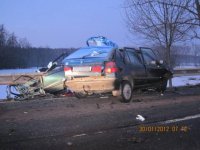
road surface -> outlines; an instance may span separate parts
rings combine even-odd
[[[119,98],[112,97],[109,95],[95,97],[91,97],[84,99],[77,99],[73,97],[52,98],[50,97],[34,100],[18,102],[0,102],[0,149],[17,149],[21,150],[26,149],[42,149],[97,150],[103,150],[134,149],[138,150],[147,149],[158,150],[162,149],[171,150],[175,150],[179,149],[184,150],[200,150],[200,130],[199,126],[200,122],[200,86],[194,86],[192,87],[184,87],[178,88],[173,91],[167,91],[163,96],[154,91],[140,92],[135,93],[134,97],[132,102],[126,104],[119,101]],[[142,121],[136,119],[137,115],[143,116],[146,120]]]

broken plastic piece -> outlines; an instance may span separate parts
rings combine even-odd
[[[86,42],[88,47],[89,46],[107,46],[116,47],[117,49],[118,45],[105,37],[101,36],[96,36],[98,37],[93,37],[89,38]]]
[[[145,118],[143,116],[139,115],[137,115],[136,119],[141,121],[145,121]]]

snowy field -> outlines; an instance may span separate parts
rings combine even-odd
[[[200,75],[198,76],[186,76],[178,77],[174,77],[172,80],[173,87],[183,86],[187,86],[192,85],[200,84]],[[39,68],[32,68],[28,69],[12,69],[0,70],[0,74],[8,74],[13,73],[11,74],[20,73],[37,72],[35,71]],[[5,85],[1,85],[0,88],[0,100],[2,99],[6,99],[6,87]]]
[[[34,68],[22,69],[0,69],[0,74],[10,74],[13,73],[11,74],[20,73],[28,73],[35,72],[39,69],[36,67],[32,67]]]

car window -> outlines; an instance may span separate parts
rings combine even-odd
[[[84,58],[89,57],[107,57],[110,52],[111,52],[113,48],[111,47],[88,47],[84,48],[81,48],[76,51],[67,57],[66,56],[65,60],[70,59]]]
[[[130,60],[131,64],[140,65],[142,64],[142,62],[139,56],[136,51],[126,51],[126,53],[127,53]]]
[[[62,62],[65,65],[85,65],[92,64],[101,63],[106,60],[108,59],[112,52],[113,48],[111,47],[88,47],[84,48],[81,48],[76,51],[65,58]]]
[[[152,50],[147,48],[143,48],[141,49],[144,59],[145,63],[148,64],[152,61],[153,61],[157,60],[156,56]]]
[[[67,57],[69,55],[66,53],[64,53],[62,54],[52,61],[55,62],[58,64],[56,65],[62,65],[62,63],[63,59]]]
[[[119,58],[119,60],[123,61],[124,57],[124,53],[123,50],[118,50],[120,49],[116,50],[116,56],[118,60]]]

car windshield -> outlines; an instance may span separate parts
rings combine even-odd
[[[67,57],[63,60],[63,64],[68,65],[82,64],[95,63],[103,62],[106,58],[108,58],[109,55],[113,48],[114,47],[87,47],[85,48],[81,48],[76,51]]]

